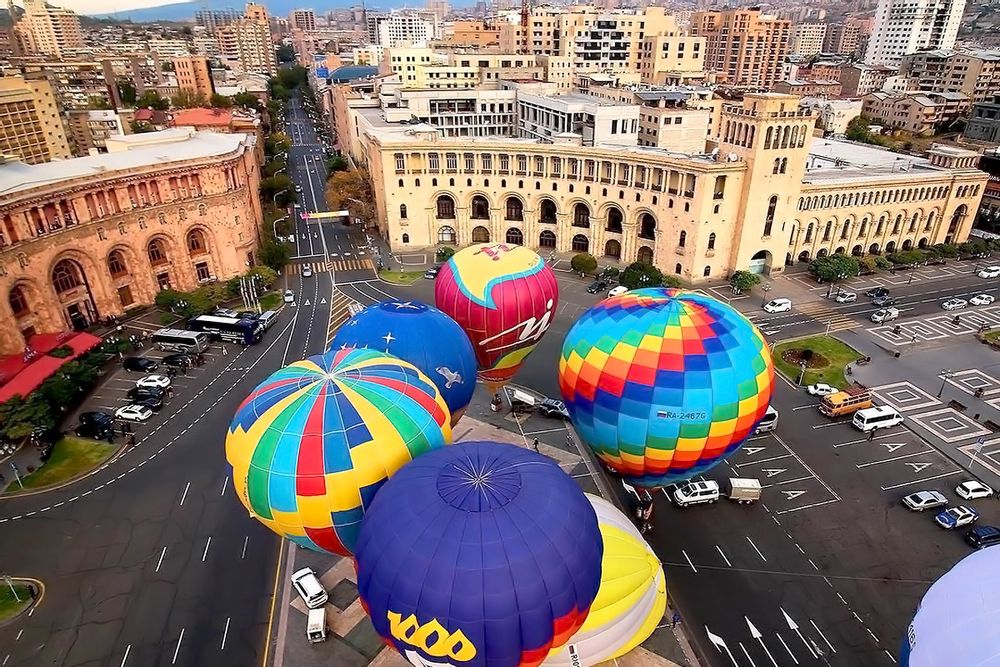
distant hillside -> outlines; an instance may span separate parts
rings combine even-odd
[[[111,13],[103,13],[96,16],[122,20],[128,19],[134,22],[171,21],[193,20],[195,13],[202,9],[221,9],[232,8],[243,9],[245,2],[234,0],[206,0],[194,2],[186,2]],[[301,0],[266,0],[267,9],[272,15],[287,16],[292,10],[309,5]],[[360,6],[360,0],[332,0],[323,4],[323,10],[317,10],[317,14],[327,10]],[[414,4],[413,0],[408,3],[404,0],[378,0],[379,8],[400,8]],[[367,3],[369,11],[377,11],[372,3]],[[471,4],[472,0],[468,2],[463,4]]]

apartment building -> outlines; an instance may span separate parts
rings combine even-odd
[[[969,111],[970,104],[966,95],[959,93],[912,93],[896,94],[879,91],[863,96],[863,113],[874,121],[894,129],[904,130],[917,135],[930,136],[939,130],[962,117]]]
[[[790,36],[789,54],[799,56],[810,57],[822,53],[827,31],[827,23],[803,23],[792,26]]]
[[[898,71],[893,68],[867,65],[862,62],[841,66],[839,80],[841,87],[841,94],[845,97],[862,97],[872,92],[883,89],[890,77],[897,76]]]
[[[243,16],[237,9],[231,8],[225,8],[223,9],[201,9],[195,12],[195,19],[196,25],[202,27],[210,34],[215,34],[218,29],[236,21]]]
[[[384,14],[368,13],[367,20],[368,42],[387,48],[409,45],[422,45],[440,37],[440,23],[435,13],[416,10],[403,10]]]
[[[982,102],[973,105],[971,114],[963,136],[967,140],[983,142],[995,145],[1000,144],[1000,94],[988,101]],[[992,159],[996,160],[995,154]]]
[[[219,48],[219,56],[244,73],[254,73],[272,75],[276,72],[275,52],[266,11],[262,6],[248,3],[245,16],[218,29],[216,35]]]
[[[847,127],[851,120],[861,115],[863,111],[863,103],[861,99],[845,100],[833,100],[822,98],[813,98],[805,97],[800,100],[799,104],[800,108],[809,110],[817,120],[817,127],[830,134],[837,135],[842,135],[846,133]]]
[[[26,33],[29,52],[61,58],[69,54],[66,51],[83,47],[85,43],[78,16],[71,10],[49,5],[45,0],[24,0],[24,15],[17,25],[18,29]]]
[[[840,96],[842,91],[841,83],[835,80],[821,79],[813,79],[790,79],[777,82],[773,87],[774,92],[799,96],[811,96],[833,98]]]
[[[380,74],[397,74],[400,78],[401,84],[405,87],[416,87],[418,67],[442,64],[445,62],[444,58],[435,54],[431,49],[424,47],[394,47],[390,48],[383,48],[380,69]]]
[[[454,46],[471,47],[479,49],[486,48],[496,48],[500,46],[500,34],[501,30],[499,24],[482,20],[455,20],[452,25],[451,33],[445,36],[441,41],[445,45]]]
[[[581,93],[568,93],[554,94],[556,90],[544,84],[522,84],[517,94],[517,137],[547,140],[572,135],[579,136],[584,146],[607,143],[637,146],[639,126],[639,107]],[[541,93],[521,92],[533,87]]]
[[[169,39],[155,38],[148,41],[148,50],[154,53],[162,59],[167,60],[184,57],[190,54],[190,45],[186,40],[180,39]]]
[[[314,31],[317,29],[315,12],[311,9],[295,9],[289,15],[288,21],[290,30],[299,30]]]
[[[109,137],[125,135],[125,125],[120,114],[112,110],[73,110],[66,113],[69,138],[74,156],[80,157],[107,152],[107,141]]]
[[[908,90],[928,92],[944,92],[963,93],[975,103],[991,100],[1000,89],[1000,51],[942,50],[917,52],[903,56],[900,62],[899,75],[906,78]]]
[[[966,0],[878,0],[871,36],[867,44],[864,60],[865,64],[899,67],[903,56],[922,50],[950,49],[954,47]]]
[[[782,65],[788,52],[790,33],[790,22],[761,13],[759,8],[696,12],[692,17],[692,33],[706,38],[705,68],[718,74],[719,82],[731,86],[769,90],[780,78]]]
[[[26,79],[20,76],[8,76],[0,78],[0,155],[14,155],[29,164],[38,164],[57,159],[67,159],[72,155],[60,114],[61,109],[52,85],[45,79]]]
[[[215,88],[211,73],[210,61],[203,57],[190,56],[192,57],[176,58],[172,60],[178,89],[196,96],[203,96],[207,101],[215,92]]]
[[[64,110],[89,108],[93,99],[111,100],[114,105],[117,99],[114,71],[110,64],[106,67],[104,63],[91,61],[42,61],[22,64],[25,79],[31,80],[47,80],[51,85],[59,105]]]
[[[872,28],[873,20],[850,17],[842,21],[828,23],[822,49],[824,53],[851,55],[862,53]]]

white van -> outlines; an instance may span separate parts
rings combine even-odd
[[[328,631],[326,613],[326,608],[323,607],[315,609],[309,609],[307,620],[307,637],[310,643],[322,642],[326,640]]]
[[[277,321],[278,313],[272,310],[269,310],[262,313],[257,319],[258,322],[264,331],[270,328]]]
[[[754,432],[756,434],[772,431],[776,428],[778,421],[778,411],[772,407],[768,405],[765,415],[758,424]]]
[[[902,423],[904,419],[902,415],[890,406],[879,406],[860,410],[855,413],[852,422],[853,426],[863,432],[892,427]]]
[[[715,503],[721,496],[719,484],[711,480],[690,482],[682,485],[673,492],[672,499],[677,506],[682,507],[694,504],[707,503]]]

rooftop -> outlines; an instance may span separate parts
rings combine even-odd
[[[208,108],[192,108],[188,109],[179,109],[170,113],[170,124],[176,127],[187,126],[199,127],[200,126],[228,126],[232,120],[233,114],[230,109]]]
[[[900,154],[866,144],[836,139],[815,139],[811,145],[803,182],[808,183],[841,180],[882,180],[888,178],[898,178],[901,174],[940,172],[926,158]]]
[[[109,176],[115,172],[129,172],[145,167],[182,163],[229,154],[239,149],[248,139],[247,134],[223,134],[208,132],[196,132],[193,127],[168,129],[160,132],[131,135],[116,138],[126,149],[118,152],[31,165],[20,162],[0,163],[0,195],[9,195],[47,185],[78,178]]]

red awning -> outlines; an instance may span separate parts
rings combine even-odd
[[[0,370],[7,371],[21,366],[19,370],[0,388],[0,403],[18,394],[25,397],[40,386],[40,384],[50,377],[64,364],[76,358],[100,344],[103,339],[88,333],[79,333],[65,339],[63,335],[51,335],[51,340],[38,336],[32,338],[32,349],[39,350],[33,346],[38,342],[47,352],[63,345],[70,347],[74,354],[64,358],[53,357],[46,354],[40,354],[26,364],[22,355],[13,355],[0,361]],[[50,345],[54,341],[60,341],[55,345]]]

